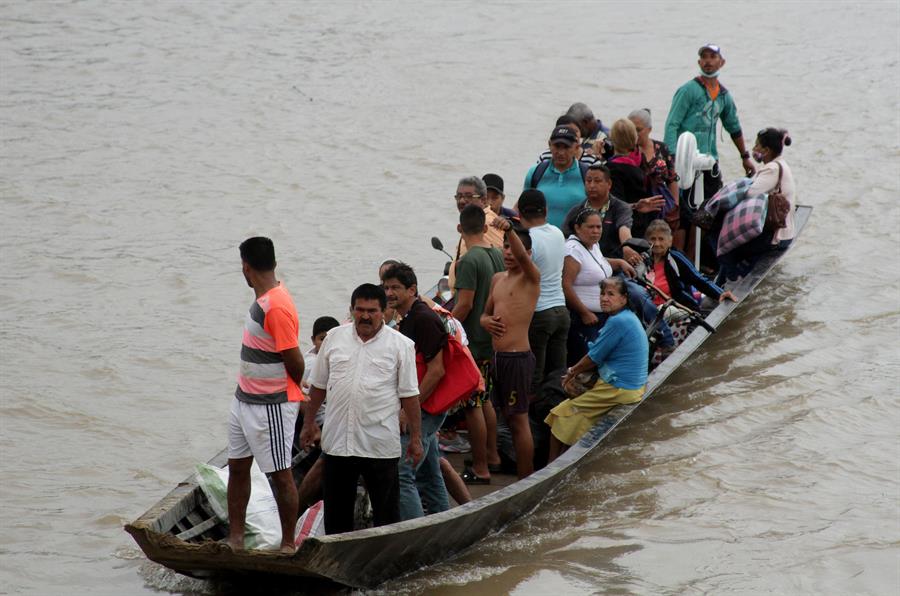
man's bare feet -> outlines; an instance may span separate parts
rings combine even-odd
[[[234,539],[229,537],[227,541],[222,541],[228,548],[234,552],[241,552],[245,550],[243,538],[239,539]]]

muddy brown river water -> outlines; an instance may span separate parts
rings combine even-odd
[[[240,273],[237,244],[249,234],[274,238],[282,276],[297,300],[304,340],[316,316],[343,314],[352,287],[375,276],[377,264],[389,257],[405,259],[427,280],[435,279],[445,260],[428,245],[433,234],[452,244],[457,214],[451,197],[459,177],[497,171],[514,199],[556,116],[574,101],[585,101],[608,123],[638,107],[650,107],[659,139],[673,90],[696,73],[696,49],[707,40],[720,44],[727,60],[721,80],[733,92],[747,136],[768,125],[787,127],[795,142],[784,153],[795,173],[800,201],[816,208],[797,248],[694,358],[617,432],[591,462],[532,514],[454,560],[384,585],[380,593],[492,594],[897,594],[900,589],[900,410],[898,402],[900,318],[900,10],[896,3],[331,3],[138,2],[3,2],[0,12],[0,594],[215,594],[234,588],[187,579],[147,561],[122,529],[225,443],[225,422],[236,373],[242,320],[252,296]],[[720,140],[726,177],[739,175],[736,151]],[[272,592],[306,593],[302,581]]]

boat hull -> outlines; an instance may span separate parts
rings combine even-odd
[[[601,445],[604,439],[636,409],[662,386],[666,379],[690,357],[711,333],[698,326],[671,355],[650,373],[644,398],[640,402],[614,408],[573,446],[555,461],[528,477],[468,503],[441,513],[378,528],[370,528],[344,534],[307,539],[293,556],[265,551],[233,552],[224,545],[214,541],[195,543],[179,539],[171,530],[175,521],[197,507],[201,496],[195,477],[191,476],[136,521],[125,527],[150,559],[184,574],[199,577],[223,574],[273,574],[324,579],[355,587],[373,587],[389,579],[447,559],[531,511]],[[737,295],[748,296],[780,260],[786,251],[766,255],[732,290]],[[705,320],[714,328],[718,327],[740,303],[723,302]],[[811,207],[799,206],[795,214],[797,236],[803,230],[812,211]],[[210,461],[211,465],[224,466],[227,460],[224,450]]]

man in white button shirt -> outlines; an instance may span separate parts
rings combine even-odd
[[[364,283],[351,294],[351,308],[354,322],[331,330],[325,338],[309,378],[310,400],[301,434],[301,442],[306,449],[319,439],[319,430],[315,423],[315,415],[327,395],[328,404],[322,429],[321,444],[324,460],[323,485],[326,534],[336,534],[353,530],[356,489],[359,476],[363,476],[372,506],[375,527],[399,521],[399,487],[398,464],[401,453],[399,410],[404,410],[410,436],[406,456],[416,465],[423,456],[414,342],[383,323],[386,296],[382,287]]]

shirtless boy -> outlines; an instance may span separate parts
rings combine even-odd
[[[530,258],[531,239],[527,230],[514,230],[511,221],[499,216],[490,224],[505,234],[503,255],[506,271],[494,274],[489,297],[479,323],[491,334],[494,353],[493,373],[494,379],[493,403],[502,410],[510,428],[516,455],[518,478],[523,478],[533,473],[533,443],[528,416],[535,359],[530,347],[528,331],[540,291],[540,271]]]

